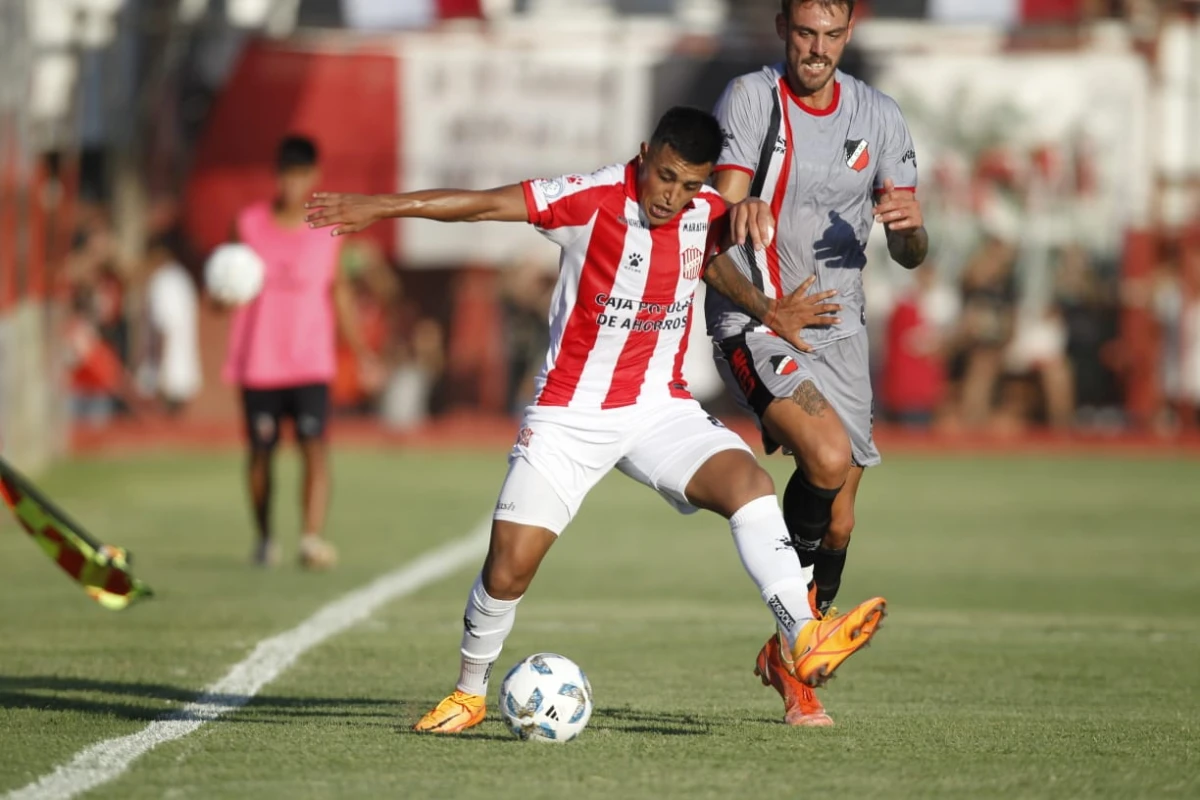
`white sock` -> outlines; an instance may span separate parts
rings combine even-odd
[[[761,595],[785,636],[790,646],[794,645],[797,632],[813,617],[808,600],[808,584],[811,578],[811,569],[802,568],[791,541],[783,516],[775,496],[767,495],[750,502],[737,511],[729,520],[734,542],[745,569],[760,590]]]
[[[473,585],[464,614],[464,633],[462,639],[460,677],[456,689],[471,694],[486,695],[492,667],[501,653],[505,639],[511,631],[515,620],[515,609],[521,598],[510,600],[499,600],[491,597],[485,590],[480,576]]]

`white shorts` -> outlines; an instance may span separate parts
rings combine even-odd
[[[559,534],[575,515],[588,492],[614,467],[633,479],[654,489],[682,514],[696,511],[686,498],[686,487],[695,473],[709,459],[721,451],[736,449],[752,452],[745,442],[704,410],[697,401],[679,399],[648,407],[633,406],[617,409],[583,411],[558,407],[529,406],[509,459],[510,469],[500,492],[493,519],[543,527]]]

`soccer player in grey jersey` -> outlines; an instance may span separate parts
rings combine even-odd
[[[926,258],[928,239],[916,197],[917,163],[909,132],[896,101],[836,68],[853,32],[853,0],[784,0],[775,27],[786,48],[784,62],[732,80],[714,111],[725,132],[725,147],[717,168],[716,187],[730,203],[755,195],[770,203],[778,229],[767,248],[729,251],[740,270],[770,297],[782,297],[809,283],[817,292],[837,291],[827,323],[803,332],[807,349],[793,347],[772,334],[764,324],[713,291],[705,308],[718,366],[737,400],[757,415],[769,453],[782,446],[793,454],[797,467],[784,492],[783,505],[790,536],[804,566],[812,569],[815,608],[827,613],[838,589],[854,519],[854,500],[864,469],[881,461],[872,439],[873,408],[868,363],[862,272],[868,235],[875,221],[885,224],[889,253],[903,266],[914,269]],[[756,672],[783,695],[789,724],[832,725],[811,690],[787,680],[769,640],[759,656]]]

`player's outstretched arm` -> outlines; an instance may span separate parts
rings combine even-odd
[[[332,235],[336,236],[360,231],[381,219],[407,217],[421,218],[444,222],[467,222],[490,221],[528,222],[528,213],[523,188],[517,184],[487,190],[436,189],[399,194],[370,195],[316,192],[305,206],[309,213],[304,218],[311,228],[333,227]]]
[[[889,252],[895,261],[908,269],[914,269],[924,261],[928,253],[929,239],[923,224],[923,217],[919,202],[912,190],[896,190],[892,179],[884,181],[884,187],[873,210],[876,221],[885,225]]]

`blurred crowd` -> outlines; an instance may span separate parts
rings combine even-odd
[[[1123,280],[1119,261],[1070,236],[1033,246],[1021,219],[997,221],[994,212],[939,206],[937,189],[931,189],[928,219],[938,245],[923,268],[905,273],[876,251],[866,273],[878,421],[911,427],[1010,434],[1033,428],[1118,430],[1126,426],[1124,368],[1131,355],[1121,338],[1121,312],[1133,308],[1149,311],[1157,331],[1158,427],[1165,432],[1196,425],[1200,397],[1200,299],[1187,287],[1200,285],[1200,274],[1187,276],[1181,245],[1166,237],[1147,277]],[[81,423],[100,426],[118,416],[184,413],[204,389],[204,348],[224,348],[220,312],[208,305],[201,288],[203,263],[172,230],[168,214],[153,222],[143,258],[132,264],[121,259],[108,209],[99,204],[83,204],[65,278],[70,300],[64,339],[74,417]],[[391,428],[411,428],[442,411],[438,388],[445,375],[448,320],[406,287],[406,274],[370,240],[350,240],[343,248],[340,267],[355,286],[362,336],[387,369],[383,382],[364,384],[351,351],[342,346],[332,396],[338,414],[375,417]],[[502,268],[496,285],[504,354],[504,409],[515,416],[530,399],[548,342],[547,316],[556,274],[554,265],[532,258]],[[702,400],[721,412],[733,412],[716,383],[697,375],[692,382],[714,387]],[[218,322],[203,334],[205,316]],[[953,227],[957,237],[937,235]]]
[[[1037,181],[1036,157],[1031,173],[975,174],[965,195],[935,173],[927,213],[933,244],[930,260],[914,273],[899,276],[892,264],[868,279],[878,408],[884,420],[908,426],[1013,434],[1034,426],[1059,430],[1121,430],[1131,423],[1126,413],[1131,361],[1141,357],[1128,340],[1123,324],[1129,311],[1148,311],[1153,332],[1156,413],[1152,422],[1162,434],[1196,426],[1200,395],[1200,274],[1188,276],[1178,233],[1160,231],[1148,275],[1129,278],[1124,230],[1098,231],[1086,164],[1052,192]]]
[[[60,289],[68,301],[62,341],[73,418],[84,425],[102,426],[115,418],[161,414],[183,416],[206,389],[205,363],[219,363],[226,342],[221,318],[228,313],[204,296],[202,260],[175,227],[175,216],[169,203],[160,204],[150,213],[142,258],[122,258],[109,207],[101,203],[80,203],[75,235]],[[432,411],[434,393],[444,362],[443,324],[426,313],[407,291],[399,268],[371,240],[351,239],[342,249],[339,267],[354,287],[358,321],[363,339],[386,367],[383,380],[367,380],[349,348],[339,343],[337,373],[330,391],[336,411],[344,415],[377,415],[390,427],[405,428],[420,424]],[[233,396],[231,386],[217,389]]]
[[[1200,299],[1187,287],[1200,285],[1200,274],[1187,276],[1182,246],[1165,237],[1147,277],[1123,280],[1120,262],[1071,238],[1044,246],[1031,246],[1020,221],[990,222],[988,212],[958,220],[939,206],[932,190],[929,217],[936,242],[943,225],[975,230],[957,243],[944,237],[925,266],[908,274],[876,253],[866,272],[878,420],[910,427],[1017,433],[1030,427],[1122,429],[1125,425],[1124,368],[1131,355],[1121,338],[1121,313],[1129,308],[1148,310],[1157,329],[1158,425],[1163,432],[1196,425],[1200,397]],[[202,263],[168,224],[153,225],[143,259],[133,264],[120,259],[109,212],[100,204],[83,204],[65,277],[70,301],[64,338],[74,418],[98,426],[120,415],[183,414],[204,388],[202,348],[224,348],[220,325],[202,336],[203,318],[221,319],[201,292]],[[340,267],[355,286],[361,335],[388,368],[382,383],[365,385],[348,348],[340,347],[338,373],[331,390],[336,410],[343,415],[377,416],[386,426],[402,429],[416,426],[440,411],[438,384],[444,377],[449,324],[406,288],[406,275],[370,240],[350,240],[343,249]],[[548,344],[547,316],[556,274],[553,264],[530,258],[503,268],[496,284],[506,357],[504,409],[514,415],[528,402]],[[701,400],[728,413],[718,388]]]

